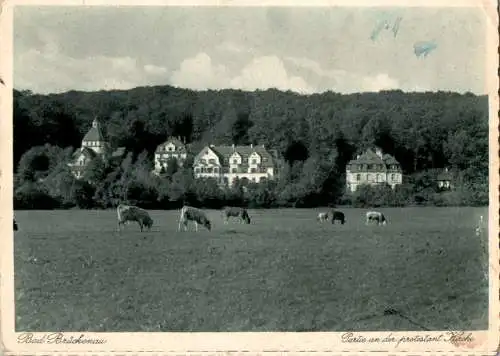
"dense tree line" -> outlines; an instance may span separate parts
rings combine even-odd
[[[158,86],[119,91],[81,92],[72,91],[61,94],[40,95],[14,90],[14,136],[15,208],[94,207],[112,207],[119,201],[126,201],[150,208],[175,208],[184,203],[215,208],[227,204],[260,207],[293,206],[302,207],[332,204],[351,204],[355,206],[402,206],[416,204],[447,205],[488,205],[488,97],[448,92],[426,93],[405,93],[398,91],[344,95],[330,92],[306,96],[275,90],[248,92],[230,90],[198,92],[166,86]],[[231,189],[222,190],[211,180],[193,180],[191,168],[193,156],[207,143],[222,144],[262,144],[277,151],[283,158],[279,180],[265,184],[244,186],[239,183]],[[345,166],[357,154],[374,144],[393,156],[401,163],[404,174],[404,184],[393,190],[387,187],[364,187],[354,194],[345,193]],[[112,147],[125,146],[128,155],[112,162],[93,161],[82,180],[74,180],[66,164],[96,115],[100,118]],[[170,136],[179,136],[186,140],[191,155],[183,168],[173,162],[160,178],[151,174],[154,149]],[[454,174],[455,190],[441,193],[436,184],[436,175],[442,167],[448,167]]]

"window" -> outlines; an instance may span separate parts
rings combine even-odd
[[[214,174],[215,173],[219,173],[219,169],[216,167],[214,168],[213,169]]]
[[[257,160],[256,159],[252,159],[252,164],[257,164]]]
[[[367,169],[370,170],[372,169],[372,165],[370,163],[368,166],[367,164]]]
[[[201,168],[201,173],[206,173],[206,168],[204,167]]]
[[[396,180],[396,174],[391,174],[391,180],[394,181]]]
[[[233,159],[233,164],[237,164],[238,163],[237,159]]]
[[[371,174],[367,174],[367,181],[370,182],[372,181],[372,177]]]
[[[266,181],[266,177],[261,177],[260,180],[261,183],[264,183]]]
[[[232,168],[231,172],[232,170],[232,173],[237,173],[237,169],[236,168]]]
[[[215,164],[215,159],[209,159],[209,163],[214,164]]]
[[[251,168],[251,173],[256,173],[257,171],[257,169],[255,168]]]
[[[377,174],[377,182],[382,182],[383,180],[382,179],[382,175],[381,174]]]
[[[256,178],[254,177],[250,180],[252,180],[252,182],[256,182]]]
[[[207,169],[207,173],[212,173],[213,169],[212,167],[208,167]]]
[[[195,168],[195,173],[199,173],[200,172],[200,168],[196,167],[198,168]]]
[[[361,175],[359,174],[356,175],[356,180],[359,181],[361,180]]]

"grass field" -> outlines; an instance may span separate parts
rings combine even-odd
[[[116,211],[18,211],[15,216],[21,228],[15,235],[15,271],[16,331],[294,331],[471,330],[488,329],[488,287],[483,275],[481,239],[487,247],[487,234],[477,238],[473,230],[480,214],[487,218],[487,208],[405,208],[401,209],[381,209],[390,220],[387,226],[365,226],[363,209],[345,209],[346,225],[319,224],[314,220],[319,210],[293,209],[251,211],[252,225],[223,224],[218,211],[208,211],[214,223],[213,231],[177,232],[178,211],[151,211],[155,224],[151,232],[140,232],[137,225],[128,225],[121,234],[116,233]]]

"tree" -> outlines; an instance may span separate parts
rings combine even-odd
[[[177,159],[178,158],[172,157],[168,159],[167,164],[166,175],[171,178],[179,169],[179,165]]]

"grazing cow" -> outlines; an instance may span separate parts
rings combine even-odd
[[[15,219],[13,219],[13,229],[14,231],[18,231],[18,225]]]
[[[246,224],[250,224],[251,220],[247,211],[245,208],[233,207],[225,207],[222,213],[223,215],[224,220],[224,224],[228,224],[230,216],[231,217],[239,218],[241,223],[245,222]]]
[[[197,208],[189,206],[184,206],[181,210],[179,222],[178,230],[181,231],[181,225],[185,226],[184,227],[184,231],[187,231],[187,225],[189,221],[193,221],[195,224],[196,231],[198,231],[198,224],[200,224],[210,231],[211,229],[211,222],[203,211]]]
[[[139,224],[141,232],[143,231],[143,227],[146,227],[149,231],[153,225],[153,221],[147,211],[141,208],[134,206],[121,204],[117,206],[118,226],[118,231],[120,231],[120,226],[135,221]]]
[[[331,223],[334,224],[335,224],[335,221],[340,221],[341,224],[344,224],[346,220],[345,221],[345,216],[343,212],[334,210],[333,212],[332,210],[332,216]]]
[[[368,222],[376,221],[378,225],[382,225],[380,224],[386,225],[387,221],[383,213],[372,211],[370,211],[366,213],[366,224],[370,223]]]
[[[323,213],[319,213],[317,217],[317,221],[322,222],[324,222],[328,220],[328,213],[326,212],[321,212]]]

